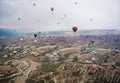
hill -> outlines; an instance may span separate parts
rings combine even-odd
[[[14,30],[10,29],[2,29],[4,28],[0,29],[0,36],[4,36],[11,37],[20,35],[20,33]]]

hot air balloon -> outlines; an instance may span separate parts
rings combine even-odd
[[[75,5],[77,5],[77,2],[75,2]]]
[[[33,2],[33,6],[36,6],[35,2],[34,4]]]
[[[59,25],[61,23],[58,22],[57,24]]]
[[[116,45],[114,49],[115,53],[119,53],[118,47]]]
[[[96,64],[92,64],[91,66],[93,70],[96,70],[97,69],[97,65]]]
[[[94,57],[91,58],[92,61],[96,61],[96,58]]]
[[[52,38],[52,36],[49,36],[49,38]]]
[[[76,32],[78,28],[75,26],[73,26],[72,29],[75,33]]]
[[[5,44],[1,43],[3,44],[1,44],[2,48],[5,48]]]
[[[52,11],[54,11],[54,8],[52,7],[49,9]]]
[[[8,74],[10,74],[12,70],[10,68],[8,71],[7,69]]]
[[[90,21],[93,21],[92,17],[91,19],[90,17]]]
[[[37,41],[35,38],[34,42],[36,43]]]
[[[35,39],[37,36],[37,34],[34,34]]]
[[[21,20],[21,18],[18,18],[18,20]]]
[[[91,42],[92,46],[93,45],[95,41],[93,39]]]
[[[41,32],[38,33],[41,34]]]
[[[95,55],[96,57],[97,53],[94,49],[93,51],[93,55]]]
[[[65,17],[66,17],[65,13],[64,16]]]
[[[116,46],[113,48],[118,49],[118,47]]]
[[[22,37],[20,37],[19,40],[22,41],[25,39]]]

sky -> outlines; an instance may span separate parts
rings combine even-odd
[[[120,30],[120,0],[0,0],[0,28],[5,28],[14,29],[20,31],[26,32],[43,31],[48,31],[73,30],[71,29],[73,26],[77,26],[79,30],[99,29],[115,29]],[[55,8],[54,9],[54,11],[51,11],[51,7]]]

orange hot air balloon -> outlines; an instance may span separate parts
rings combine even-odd
[[[37,36],[37,34],[34,34],[35,39]]]
[[[75,26],[73,26],[72,29],[75,33],[76,32],[78,28]]]
[[[52,10],[50,11],[54,11],[54,8],[53,7],[49,8]]]

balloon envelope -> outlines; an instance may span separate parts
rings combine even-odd
[[[58,22],[57,24],[59,25],[61,23]]]
[[[18,18],[18,20],[21,20],[21,18]]]
[[[92,57],[91,60],[94,61],[97,59],[94,57]]]
[[[92,40],[91,42],[93,45],[95,41]]]
[[[77,5],[77,2],[75,2],[75,5]]]
[[[36,38],[34,41],[35,42],[37,42]]]
[[[5,44],[2,44],[2,48],[6,47],[5,46]]]
[[[90,21],[93,21],[92,17],[91,19],[90,17]]]
[[[24,39],[22,37],[18,40],[23,41]]]
[[[96,70],[97,69],[97,65],[96,64],[92,64],[92,66],[91,66],[93,70]]]
[[[49,8],[52,10],[50,11],[54,11],[54,8],[53,7]]]
[[[37,36],[37,34],[34,34],[35,39]]]
[[[35,2],[33,5],[34,6],[36,6]]]
[[[73,26],[72,29],[75,33],[76,32],[78,28],[75,26]]]

